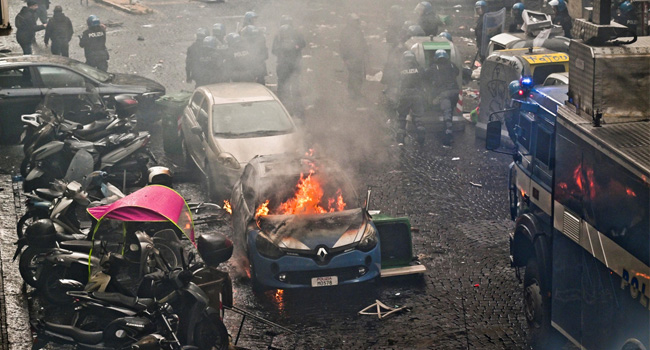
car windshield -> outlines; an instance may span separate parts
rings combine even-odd
[[[78,71],[80,71],[97,80],[101,82],[106,82],[111,79],[112,75],[88,65],[80,62],[70,62],[71,67]]]
[[[228,138],[232,138],[279,135],[290,133],[295,129],[289,117],[280,104],[276,101],[271,101],[266,101],[238,103],[213,105],[212,118],[212,123],[213,133],[217,136]]]

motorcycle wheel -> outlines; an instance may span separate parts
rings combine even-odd
[[[32,247],[29,246],[21,253],[19,263],[19,271],[21,276],[25,282],[32,287],[37,288],[39,287],[39,279],[41,274],[42,268],[41,264],[37,264],[35,257],[40,254],[46,251],[46,249]]]
[[[195,345],[201,350],[227,350],[229,347],[229,337],[228,332],[224,324],[219,318],[217,314],[204,315],[204,319],[197,323],[194,333]]]
[[[45,298],[50,302],[54,304],[70,304],[74,299],[67,294],[67,290],[61,287],[59,280],[64,279],[71,279],[79,281],[85,281],[85,279],[80,276],[75,276],[76,274],[69,268],[61,266],[56,266],[45,271],[44,269],[41,273],[43,276],[39,282],[39,288]]]

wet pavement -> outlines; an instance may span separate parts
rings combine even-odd
[[[364,285],[295,291],[272,291],[255,296],[236,255],[225,265],[234,280],[236,306],[294,330],[296,334],[279,334],[272,346],[288,349],[526,349],[526,322],[522,312],[521,298],[522,288],[509,265],[507,234],[513,223],[509,220],[506,175],[510,157],[485,151],[481,142],[475,139],[473,126],[469,123],[455,133],[452,148],[442,148],[440,130],[430,130],[425,145],[419,146],[409,139],[402,147],[393,142],[393,121],[382,106],[382,84],[366,81],[362,99],[350,100],[346,93],[346,73],[337,52],[340,31],[348,13],[359,13],[371,52],[368,73],[374,74],[382,69],[387,50],[383,39],[388,7],[396,2],[387,0],[235,1],[224,3],[206,3],[198,1],[154,0],[142,3],[155,11],[151,15],[134,16],[91,2],[89,7],[67,4],[63,10],[72,20],[77,35],[82,32],[87,15],[94,14],[110,25],[107,44],[110,50],[109,71],[141,74],[165,84],[169,93],[192,89],[193,85],[184,82],[185,52],[199,26],[210,28],[214,22],[223,22],[232,31],[245,11],[254,10],[260,15],[257,25],[267,28],[267,45],[271,45],[281,14],[290,14],[304,33],[309,45],[304,51],[302,83],[307,110],[304,122],[310,145],[318,154],[334,158],[346,169],[362,195],[372,185],[371,208],[388,214],[408,216],[418,232],[414,233],[414,251],[428,270],[421,278],[397,278]],[[178,191],[192,201],[203,200],[202,178],[182,166],[182,160],[164,155],[158,124],[142,126],[152,131],[154,152],[161,162],[175,170]],[[476,50],[461,36],[473,38],[471,12],[453,8],[458,3],[449,2],[440,11],[456,15],[449,28],[468,61]],[[266,348],[271,338],[265,326],[248,319],[244,325],[238,345],[253,349]],[[377,300],[393,306],[407,306],[407,310],[382,320],[357,313]],[[4,147],[0,167],[7,175],[18,169],[20,149]],[[3,210],[0,214],[3,236],[10,228],[14,215],[4,208],[13,208],[13,199],[6,188],[0,195]],[[236,335],[241,316],[226,311],[226,324],[232,335]],[[71,57],[82,60],[83,53],[74,38],[71,44]],[[15,264],[5,255],[11,242],[3,239],[2,264]],[[203,226],[202,230],[216,230],[232,235],[229,226]],[[32,315],[47,313],[39,303],[32,303]],[[275,73],[275,63],[272,55],[267,64],[270,72]],[[10,177],[4,174],[0,187],[10,185]],[[17,275],[4,277],[15,288]],[[458,2],[471,11],[473,2]],[[270,76],[266,82],[273,88],[276,77]],[[408,9],[416,4],[411,2],[398,2]],[[6,320],[15,317],[9,307]],[[19,4],[13,3],[12,12]]]

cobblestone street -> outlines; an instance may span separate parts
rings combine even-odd
[[[227,267],[235,283],[235,305],[296,331],[295,335],[283,334],[276,337],[272,346],[290,349],[526,349],[526,323],[521,304],[522,288],[509,265],[507,233],[513,225],[509,218],[506,174],[511,157],[486,151],[469,123],[455,133],[453,147],[443,148],[440,141],[441,130],[429,130],[426,143],[421,147],[409,140],[401,147],[393,141],[393,119],[382,106],[382,84],[366,80],[362,99],[350,101],[345,91],[346,73],[338,53],[338,38],[346,15],[351,12],[359,13],[371,52],[369,75],[382,69],[387,49],[383,39],[388,8],[397,1],[343,0],[312,0],[232,1],[224,3],[206,3],[198,1],[150,0],[141,3],[154,10],[154,14],[135,16],[91,2],[88,8],[71,2],[63,10],[72,20],[76,34],[80,34],[88,14],[98,15],[109,27],[107,45],[110,51],[109,71],[140,74],[164,84],[168,93],[194,89],[193,85],[185,83],[185,53],[198,27],[211,28],[214,22],[224,22],[231,32],[245,11],[254,10],[259,14],[258,24],[266,28],[267,45],[271,45],[282,13],[291,15],[304,33],[308,43],[304,51],[302,83],[307,110],[304,124],[310,143],[317,153],[335,159],[346,169],[364,199],[367,186],[372,186],[370,208],[387,214],[408,216],[414,229],[414,252],[428,269],[424,277],[387,279],[368,285],[255,295],[233,256]],[[163,155],[159,124],[143,126],[153,132],[153,152],[176,172],[179,192],[195,201],[202,198],[202,188],[196,176],[190,176],[175,159]],[[464,43],[461,36],[474,38],[467,28],[475,21],[470,15],[454,12],[453,5],[460,4],[471,9],[471,2],[445,2],[440,12],[456,13],[450,29],[458,46]],[[247,320],[237,345],[252,349],[266,348],[270,338],[259,323]],[[382,320],[356,313],[376,300],[395,306],[406,306],[409,310]],[[0,161],[0,166],[8,175],[17,169],[22,152],[11,147]],[[1,214],[3,237],[16,237],[9,222],[15,219],[13,212],[4,209]],[[239,326],[240,316],[226,312],[226,326],[234,337]],[[0,196],[2,208],[14,206],[10,188],[5,187]],[[18,264],[5,255],[14,247],[4,238],[1,264]],[[71,57],[84,61],[76,37],[71,43]],[[475,46],[462,46],[468,61],[474,56]],[[275,74],[275,59],[272,55],[267,64],[270,72]],[[266,81],[273,90],[276,79],[271,75]],[[10,186],[9,176],[3,176],[1,186]],[[16,14],[21,3],[15,1],[10,9]],[[400,1],[404,8],[409,9],[417,3]],[[229,227],[216,227],[227,234],[231,234]]]

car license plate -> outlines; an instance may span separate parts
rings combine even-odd
[[[311,279],[311,283],[312,287],[334,286],[338,284],[338,277],[336,276],[325,276],[323,277],[316,277]]]

